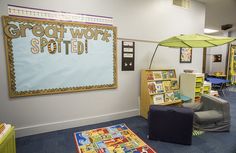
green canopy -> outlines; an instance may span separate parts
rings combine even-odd
[[[175,48],[202,48],[219,46],[224,44],[229,43],[236,40],[236,38],[227,37],[223,37],[213,36],[201,34],[192,34],[188,35],[181,35],[172,37],[162,41],[158,44],[153,54],[149,67],[150,70],[152,63],[152,62],[156,53],[158,46],[172,47]]]
[[[223,37],[213,36],[201,34],[193,34],[189,35],[181,35],[172,37],[168,39],[164,40],[160,42],[159,41],[159,46],[163,46],[177,48],[199,48],[212,47],[222,45],[233,41],[236,40],[236,38],[227,37]]]

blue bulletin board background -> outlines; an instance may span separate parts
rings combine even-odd
[[[69,22],[62,22],[43,20],[30,19],[14,17],[3,17],[3,24],[6,50],[8,66],[9,86],[9,93],[11,97],[58,93],[82,91],[102,89],[115,88],[117,87],[116,49],[116,28],[112,26],[82,24]],[[59,28],[64,27],[64,35],[61,41],[57,41],[62,33],[56,30],[57,38],[52,37],[54,33],[55,27]],[[71,31],[75,31],[77,30],[81,32],[86,31],[83,36],[74,38]],[[34,27],[36,25],[41,25],[45,31],[43,36],[37,38],[38,34],[41,34],[42,30]],[[47,26],[52,26],[53,28],[49,28],[47,35],[45,34]],[[78,44],[78,40],[82,48],[79,53]],[[44,44],[42,38],[48,42],[48,43]],[[29,25],[29,27],[25,26],[23,29],[21,25]],[[34,29],[36,33],[36,37],[33,33]],[[17,38],[14,35],[20,33]],[[55,43],[49,43],[51,41]],[[68,41],[67,43],[62,41]],[[59,50],[59,45],[61,49]]]

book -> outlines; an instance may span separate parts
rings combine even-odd
[[[0,123],[0,133],[2,133],[3,132],[5,128],[5,124],[4,123]]]
[[[162,72],[160,71],[154,71],[153,74],[155,80],[162,80]]]
[[[175,100],[174,93],[172,92],[166,92],[165,95],[165,102],[170,102]]]
[[[174,92],[174,100],[177,100],[181,99],[181,95],[179,91],[177,90],[175,91]]]
[[[153,103],[155,104],[159,104],[164,103],[164,98],[163,94],[156,94],[158,95],[154,95],[153,98]]]
[[[162,71],[162,79],[168,79],[169,78],[168,73],[168,71]]]
[[[153,72],[152,71],[148,71],[147,74],[147,80],[154,80]]]
[[[5,135],[8,131],[9,129],[10,131],[11,125],[9,124],[5,124],[4,122],[4,128],[5,126],[4,130],[0,133],[0,141],[1,139],[1,138],[5,136]]]
[[[176,78],[176,76],[174,70],[169,70],[168,73],[169,78]]]
[[[4,126],[4,123],[0,123],[0,128]]]
[[[163,92],[164,92],[164,90],[163,86],[162,81],[156,81],[155,85],[156,83],[156,90],[158,93]]]
[[[148,82],[148,86],[149,94],[153,94],[157,93],[156,89],[156,85],[155,82]]]
[[[167,92],[171,90],[171,81],[162,81],[163,87],[166,93]]]
[[[178,84],[177,80],[171,80],[171,89],[174,90],[179,88],[178,85]]]

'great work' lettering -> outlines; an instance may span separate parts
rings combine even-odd
[[[53,38],[57,39],[58,38],[63,39],[64,37],[64,35],[67,31],[68,30],[63,27],[65,26],[49,26],[43,27],[45,26],[34,24],[36,25],[24,24],[19,24],[19,26],[18,26],[14,24],[8,24],[8,25],[4,27],[4,31],[7,36],[13,39],[15,39],[21,37],[26,37],[26,32],[27,30],[31,30],[33,35],[36,37],[41,37],[45,36],[48,38]],[[70,30],[69,30],[72,37],[73,38],[84,38],[89,39],[98,40],[98,37],[101,36],[101,40],[107,42],[109,42],[109,37],[110,39],[111,35],[107,30],[103,30],[95,28],[79,28],[81,29],[75,28],[70,28]]]
[[[77,53],[79,55],[80,55],[84,53],[88,53],[88,41],[86,40],[99,40],[99,39],[104,42],[109,42],[111,38],[111,35],[107,29],[97,28],[73,26],[64,27],[63,25],[46,25],[44,26],[40,24],[24,23],[19,24],[9,23],[4,27],[4,31],[7,36],[12,39],[22,38],[28,36],[30,31],[34,37],[30,36],[31,37],[31,42],[29,42],[31,45],[31,52],[34,54],[43,53],[46,51],[51,54],[60,53],[62,52],[62,47],[64,47],[65,51],[64,51],[67,56],[69,52],[73,53]],[[66,41],[64,38],[67,33],[68,37],[67,31],[70,35],[70,38],[66,37]]]

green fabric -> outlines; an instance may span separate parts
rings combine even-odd
[[[204,131],[197,130],[193,130],[192,135],[193,136],[198,136],[204,134]]]
[[[160,42],[159,45],[162,46],[178,48],[197,48],[212,47],[222,45],[233,41],[236,40],[236,38],[226,37],[211,36],[202,34],[194,34],[190,35],[183,35],[175,36]]]

